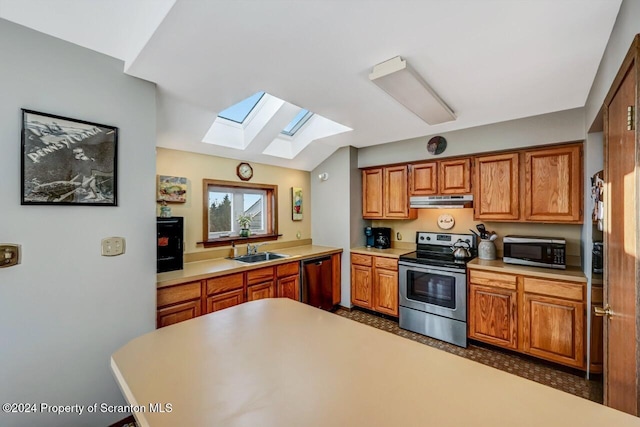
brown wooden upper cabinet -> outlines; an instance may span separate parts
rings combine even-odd
[[[362,172],[363,208],[363,218],[370,219],[415,219],[417,215],[416,209],[409,209],[408,174],[408,165],[402,165],[400,166],[395,166],[365,169]]]
[[[524,220],[529,221],[582,223],[582,189],[583,185],[582,172],[582,144],[572,144],[559,147],[528,151],[524,151],[525,175],[525,189]]]
[[[582,180],[582,143],[576,143],[538,149],[521,150],[514,152],[499,153],[474,157],[474,219],[489,221],[511,221],[557,223],[581,223],[583,219],[582,208],[583,187]]]
[[[430,162],[426,163],[414,164],[409,165],[409,191],[411,196],[424,196],[437,194],[438,190],[437,181],[437,162]]]
[[[471,194],[471,158],[461,158],[457,159],[419,163],[409,165],[409,192],[411,196],[419,196],[455,194]]]
[[[516,220],[520,219],[519,176],[519,153],[512,153],[489,155],[475,158],[474,171],[474,188],[476,196],[474,202],[474,218],[478,220]]]
[[[471,158],[463,158],[461,159],[457,159],[438,162],[439,176],[439,194],[471,194]]]

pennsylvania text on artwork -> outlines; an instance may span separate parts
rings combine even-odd
[[[27,127],[31,132],[40,138],[40,141],[46,144],[44,147],[36,149],[25,155],[34,163],[38,163],[40,159],[51,153],[64,148],[70,149],[72,145],[103,132],[100,128],[94,127],[91,129],[75,131],[71,133],[65,132],[60,126],[55,124],[51,125],[47,125],[30,122]]]

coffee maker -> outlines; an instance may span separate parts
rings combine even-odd
[[[365,227],[364,230],[366,243],[366,247],[371,248],[369,247],[373,247],[375,242],[374,238],[373,229],[372,227]]]
[[[385,227],[373,227],[372,230],[373,231],[374,247],[380,249],[387,249],[391,247],[391,228]]]

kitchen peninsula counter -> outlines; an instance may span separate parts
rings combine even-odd
[[[270,252],[287,255],[286,258],[263,262],[255,263],[245,263],[226,258],[222,258],[193,262],[184,264],[184,268],[180,270],[162,273],[157,274],[157,288],[159,289],[163,287],[170,286],[186,282],[212,278],[228,274],[250,270],[262,267],[277,265],[285,263],[323,256],[342,252],[341,248],[330,247],[315,245],[304,245],[279,249]]]
[[[504,426],[535,427],[600,427],[606,425],[621,427],[640,427],[640,419],[584,399],[481,364],[288,299],[265,299],[247,303],[158,330],[134,339],[112,355],[111,366],[118,384],[141,426],[260,426],[264,427],[389,426],[489,427]],[[172,412],[151,412],[148,405],[156,403],[171,403]]]

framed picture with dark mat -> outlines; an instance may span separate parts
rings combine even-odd
[[[117,127],[29,110],[22,109],[21,205],[69,205],[92,206],[117,206],[117,155],[118,131]]]

